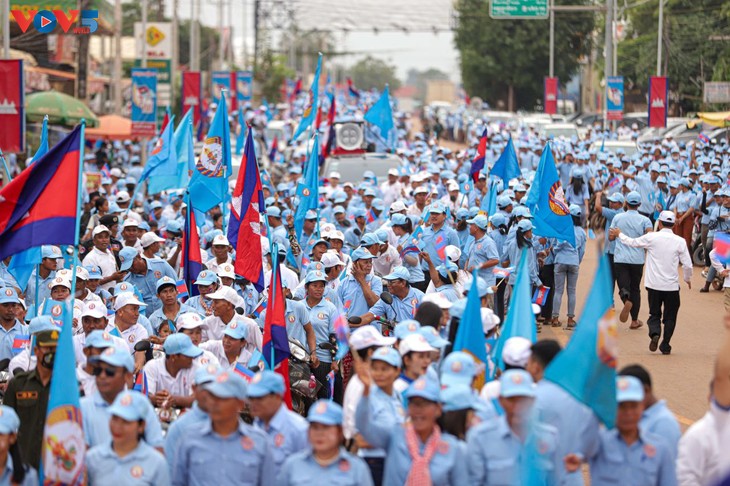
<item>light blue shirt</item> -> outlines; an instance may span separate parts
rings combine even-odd
[[[409,271],[410,281],[412,283],[422,282],[425,280],[423,272],[421,269],[420,257],[416,251],[406,253],[401,256],[403,266]],[[404,249],[410,245],[411,235],[407,233],[398,239],[398,245],[402,246]]]
[[[685,192],[681,191],[676,196],[674,208],[677,213],[683,213],[696,206],[696,196],[690,191]]]
[[[655,210],[653,201],[654,199],[654,194],[657,188],[656,184],[651,180],[650,176],[642,174],[643,175],[637,175],[634,180],[637,184],[637,190],[640,194],[642,198],[642,202],[638,209],[641,212],[647,214],[652,214]]]
[[[297,339],[304,347],[310,353],[304,328],[305,325],[309,323],[309,314],[304,304],[300,301],[286,299],[286,303],[285,316],[288,338]],[[264,328],[266,313],[266,308],[260,315],[257,322],[262,329]]]
[[[673,461],[676,460],[678,452],[678,442],[681,436],[681,432],[679,424],[676,418],[668,408],[665,400],[660,400],[650,407],[644,410],[640,424],[640,428],[647,433],[663,439],[671,455]]]
[[[192,297],[185,302],[185,305],[192,309],[203,317],[207,317],[212,315],[212,300],[206,299],[201,295],[196,296]]]
[[[623,209],[618,210],[609,208],[607,207],[603,207],[601,213],[606,220],[605,225],[605,236],[604,234],[605,242],[604,247],[606,253],[611,255],[615,253],[616,240],[611,241],[608,237],[608,231],[611,226],[613,220],[616,215],[623,212]]]
[[[51,290],[49,286],[55,277],[56,271],[51,271],[49,275],[44,279],[39,277],[38,294],[37,303],[40,306],[44,300],[50,299]],[[36,296],[36,274],[37,268],[32,272],[27,284],[25,299],[26,306],[29,307],[36,303],[35,294]]]
[[[89,450],[86,457],[86,463],[90,486],[98,485],[111,484],[123,486],[149,485],[164,486],[171,485],[168,466],[163,455],[141,439],[136,449],[129,454],[120,458],[112,448],[110,442],[98,445]]]
[[[344,448],[340,448],[340,457],[325,467],[320,465],[313,456],[311,450],[306,450],[289,457],[284,463],[276,479],[276,486],[311,486],[319,484],[333,486],[373,486],[370,470],[363,460],[347,452]]]
[[[348,275],[341,283],[337,290],[338,295],[347,316],[359,316],[368,312],[369,308],[360,285],[354,277]],[[380,295],[383,290],[382,282],[380,278],[376,278],[372,275],[367,275],[365,279],[371,289],[376,295]]]
[[[653,229],[650,220],[646,217],[640,214],[635,210],[629,210],[615,216],[611,224],[610,228],[619,228],[623,234],[631,238],[637,238],[644,235],[647,231]],[[643,264],[645,259],[644,250],[640,248],[633,248],[621,243],[617,238],[614,256],[614,263]]]
[[[110,443],[112,439],[111,433],[109,427],[109,423],[111,416],[108,410],[110,406],[101,396],[97,390],[93,395],[80,398],[80,407],[82,412],[84,433],[89,447]],[[145,438],[146,442],[154,447],[163,447],[164,441],[162,430],[159,420],[151,404],[146,408],[145,427]]]
[[[578,226],[574,226],[575,241],[576,245],[574,246],[565,241],[553,239],[553,245],[554,263],[559,264],[579,266],[583,258],[585,251],[586,239],[586,234],[582,227]]]
[[[271,419],[267,427],[259,418],[254,420],[254,427],[259,429],[270,437],[272,444],[274,465],[278,474],[287,458],[309,447],[308,438],[308,432],[309,424],[303,417],[287,409],[286,405],[282,404],[279,409]]]
[[[362,396],[356,408],[356,422],[359,416],[360,422],[365,423],[374,422],[384,429],[393,428],[404,423],[406,415],[401,394],[394,390],[391,395],[387,395],[383,390],[376,386],[371,386],[369,396]],[[360,449],[357,453],[362,457],[386,457],[386,451],[382,449],[370,448],[372,449]]]
[[[466,460],[469,477],[469,484],[474,486],[487,485],[507,485],[528,484],[521,478],[527,469],[522,461],[531,461],[531,468],[542,480],[539,484],[556,484],[556,469],[562,466],[562,459],[557,457],[557,449],[558,431],[554,427],[540,423],[532,425],[532,432],[524,442],[510,429],[505,416],[499,416],[491,421],[483,422],[469,430],[467,434],[467,453]],[[534,450],[535,458],[525,452],[529,448]]]
[[[141,275],[130,272],[125,276],[124,280],[135,285],[142,295],[144,302],[147,306],[145,309],[145,314],[150,315],[163,306],[157,296],[156,287],[157,281],[164,276],[170,277],[173,281],[177,281],[177,275],[170,265],[166,261],[155,258],[151,259],[143,257],[147,264],[147,270],[145,274]]]
[[[534,245],[527,247],[527,251],[526,253],[528,260],[527,267],[529,271],[531,285],[536,286],[541,285],[537,268],[537,257]],[[507,247],[507,252],[511,267],[518,268],[522,257],[522,249],[518,247],[516,237],[510,241]],[[510,274],[508,282],[510,285],[514,285],[516,281],[517,273],[516,271]]]
[[[172,468],[172,484],[176,486],[242,485],[247,486],[267,486],[273,483],[275,475],[271,443],[265,433],[239,420],[239,428],[225,438],[213,432],[211,420],[205,421],[191,428],[180,442]]]
[[[445,255],[444,250],[445,246],[449,245],[460,246],[458,237],[456,231],[445,224],[440,230],[434,232],[432,227],[425,228],[421,240],[424,252],[428,253],[434,266],[438,266],[443,264]],[[428,265],[424,260],[421,264],[421,269],[428,272]]]
[[[309,321],[312,325],[314,330],[317,345],[325,342],[329,342],[329,335],[335,333],[334,326],[335,321],[339,315],[339,312],[333,303],[327,301],[323,298],[319,303],[311,307],[308,305],[306,300],[301,301],[305,306],[309,315]],[[322,362],[330,363],[332,358],[329,350],[325,350],[317,347],[316,352],[317,358]]]
[[[499,260],[500,256],[495,242],[489,235],[485,234],[481,239],[475,240],[470,249],[468,260],[468,267],[478,267],[485,262],[491,260]],[[489,268],[479,269],[477,271],[478,276],[484,279],[489,286],[494,286],[496,283],[496,277],[493,271],[494,266]]]
[[[148,319],[156,334],[159,332],[160,325],[165,322],[169,321],[168,317],[164,314],[162,306],[150,315]],[[198,313],[197,310],[187,305],[187,303],[181,303],[178,312],[175,317],[171,324],[170,329],[171,333],[176,331],[175,323],[177,319],[181,313],[191,312]],[[205,318],[205,314],[202,314],[201,317]]]
[[[591,482],[593,486],[625,485],[640,486],[675,486],[677,482],[674,462],[670,453],[663,441],[659,438],[640,431],[640,439],[630,445],[626,444],[616,429],[608,430],[603,429],[600,433],[600,447],[598,453],[590,460]]]
[[[11,359],[25,348],[13,349],[13,343],[16,337],[23,335],[29,336],[28,326],[22,323],[16,318],[14,325],[8,330],[1,326],[0,327],[0,360],[7,358],[7,359]]]
[[[8,454],[5,468],[0,479],[0,485],[5,486],[10,486],[12,475],[14,471],[10,454]],[[38,476],[36,470],[30,466],[28,466],[23,482],[17,486],[37,486],[39,482]]]
[[[168,464],[171,469],[180,441],[191,428],[208,420],[209,418],[208,414],[201,409],[195,401],[191,408],[185,413],[180,416],[172,423],[168,429],[164,445],[165,454]]]
[[[394,295],[392,306],[387,304],[380,299],[370,308],[368,312],[381,317],[399,322],[403,320],[412,319],[415,317],[416,311],[422,300],[424,295],[421,291],[411,286],[404,300]]]

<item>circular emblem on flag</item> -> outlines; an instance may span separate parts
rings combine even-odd
[[[8,287],[5,291],[5,295],[10,297],[11,296],[13,295],[13,291],[9,288]]]
[[[124,395],[120,400],[120,405],[124,406],[128,406],[132,404],[132,396],[130,395]]]
[[[302,195],[306,197],[308,197],[311,193],[311,191],[307,188],[303,188],[302,191]]]
[[[294,323],[296,318],[295,317],[294,315],[289,315],[287,318],[290,323]]]
[[[445,454],[448,453],[449,449],[449,444],[445,441],[440,441],[437,447],[437,451],[441,454]]]
[[[564,216],[569,214],[570,212],[569,208],[565,201],[564,192],[560,183],[560,181],[556,181],[552,186],[549,192],[548,198],[549,200],[549,206],[552,212],[560,216]]]
[[[326,317],[325,313],[320,312],[317,316],[320,320],[324,320]]]
[[[155,271],[154,274],[155,278],[160,279],[162,275],[160,271]]]
[[[46,422],[46,430],[47,434],[44,439],[43,458],[44,472],[45,478],[52,478],[60,484],[74,484],[82,474],[83,462],[86,446],[78,408],[70,405],[62,405],[50,410]]]
[[[55,305],[51,308],[51,312],[52,316],[57,317],[61,315],[62,311],[62,307],[59,305]]]
[[[195,168],[203,175],[209,177],[221,177],[224,172],[222,138],[220,137],[207,137],[204,146]]]
[[[349,471],[351,467],[349,461],[348,461],[344,458],[339,461],[339,463],[338,467],[340,471],[345,472]]]
[[[656,449],[653,445],[649,444],[645,444],[643,449],[646,456],[650,458],[653,458],[656,454]]]
[[[281,447],[283,445],[285,438],[283,434],[279,433],[275,435],[274,442],[274,443],[277,448]]]
[[[461,371],[462,369],[462,363],[458,361],[454,361],[451,366],[451,371],[457,373]]]
[[[609,309],[599,321],[598,330],[598,340],[596,349],[599,359],[606,365],[612,368],[616,368],[618,353],[618,328],[614,309]]]
[[[144,472],[142,467],[137,465],[138,466],[134,466],[130,469],[130,473],[133,478],[137,479],[141,477],[142,477],[143,473]]]
[[[253,449],[254,445],[253,440],[249,437],[243,437],[241,440],[241,444],[244,450],[249,450]]]

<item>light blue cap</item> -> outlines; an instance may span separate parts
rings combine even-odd
[[[362,246],[367,247],[377,244],[381,244],[383,243],[378,237],[375,233],[365,233],[362,238],[361,243]]]
[[[182,231],[183,223],[182,221],[177,219],[172,219],[174,220],[168,220],[165,230],[166,229],[167,232],[175,233],[179,233]],[[149,231],[149,228],[146,230]]]
[[[234,320],[228,324],[224,330],[223,334],[235,339],[239,340],[243,339],[248,340],[248,326],[245,324]]]
[[[372,207],[377,210],[380,211],[384,211],[385,209],[385,204],[383,200],[378,198],[377,198],[372,201]]]
[[[437,266],[436,268],[437,272],[441,275],[446,275],[447,273],[458,272],[458,266],[453,262],[447,259],[445,259],[443,264]]]
[[[121,249],[118,255],[121,263],[120,267],[120,271],[125,271],[130,269],[132,265],[134,259],[139,253],[137,249],[133,247],[125,247]]]
[[[438,331],[434,327],[430,326],[421,326],[417,332],[421,334],[432,347],[437,349],[441,349],[448,345],[449,341],[441,337]]]
[[[372,259],[377,258],[365,249],[361,247],[356,248],[350,255],[353,262],[360,260],[367,259]]]
[[[116,296],[124,292],[131,292],[138,296],[138,291],[134,285],[134,284],[125,281],[115,284],[113,295]]]
[[[174,355],[181,354],[191,358],[195,358],[203,354],[202,350],[193,344],[189,336],[181,333],[176,333],[167,337],[164,343],[163,348],[167,355]]]
[[[443,214],[446,212],[446,208],[441,204],[437,203],[433,203],[429,208],[429,212],[432,214]]]
[[[271,394],[283,395],[285,391],[285,385],[283,377],[279,374],[270,370],[264,370],[259,372],[252,378],[248,388],[248,396],[252,398],[259,398]]]
[[[463,220],[468,218],[469,214],[469,210],[466,208],[461,207],[463,208],[459,208],[456,212],[456,216],[457,220]]]
[[[89,275],[89,279],[100,279],[102,278],[102,274],[101,269],[98,265],[85,265],[84,267],[87,271]]]
[[[32,335],[47,331],[59,330],[59,328],[54,322],[51,316],[47,315],[43,315],[32,318],[30,321],[28,332]]]
[[[195,370],[193,382],[196,385],[203,385],[207,383],[212,382],[215,378],[216,374],[221,370],[216,364],[209,363],[204,366],[198,366]]]
[[[439,402],[440,396],[440,385],[438,381],[426,375],[423,375],[410,384],[403,395],[408,399],[419,397],[434,402]]]
[[[313,210],[309,209],[305,214],[305,220],[316,220],[318,219],[317,212]]]
[[[151,405],[148,398],[140,392],[132,390],[125,390],[118,394],[108,411],[109,415],[117,416],[127,421],[132,422],[143,420],[147,417],[148,409]]]
[[[491,223],[496,227],[504,225],[506,225],[508,221],[505,215],[501,213],[496,213],[498,214],[495,214],[489,218]]]
[[[519,221],[517,225],[517,229],[523,232],[526,232],[533,229],[533,225],[529,219],[524,219]]]
[[[512,204],[513,204],[513,202],[509,196],[503,195],[501,195],[497,197],[497,206],[500,208],[505,208]]]
[[[581,207],[575,204],[571,204],[569,207],[570,214],[573,216],[579,216],[583,213]]]
[[[679,186],[679,182],[676,180],[674,180],[670,182],[669,185],[670,188],[678,188]]]
[[[623,195],[621,193],[617,192],[608,196],[607,200],[611,202],[623,204],[625,200]]]
[[[355,209],[354,208],[353,213],[352,212],[354,218],[364,217],[366,216],[366,212],[364,208],[360,207]]]
[[[513,214],[515,217],[532,218],[532,216],[529,210],[526,206],[518,206],[514,209]]]
[[[381,244],[389,242],[388,241],[388,232],[384,229],[379,229],[374,232]]]
[[[42,245],[42,258],[46,258],[57,259],[63,258],[61,250],[58,246],[52,245]]]
[[[105,331],[99,330],[94,330],[85,337],[84,348],[87,348],[91,347],[99,349],[103,349],[108,348],[114,346],[114,342],[111,335]]]
[[[486,215],[485,215],[479,214],[481,215],[478,215],[472,219],[467,219],[467,223],[476,225],[479,229],[486,230],[488,227],[489,221]]]
[[[407,219],[406,215],[399,213],[393,213],[391,216],[391,224],[394,225],[402,226],[407,224]]]
[[[168,276],[163,276],[163,277],[159,279],[156,283],[156,291],[158,294],[161,288],[162,287],[166,285],[171,285],[175,287],[176,289],[177,285],[177,282]]]
[[[644,389],[640,380],[633,376],[618,376],[616,380],[616,394],[617,402],[640,402],[644,400]]]
[[[418,332],[421,327],[420,322],[410,319],[399,322],[394,329],[394,334],[397,340],[401,340],[408,335],[413,333]]]
[[[198,277],[194,283],[196,285],[206,285],[204,286],[215,284],[218,280],[217,276],[214,272],[207,270],[199,272]]]
[[[459,351],[455,351],[446,356],[441,365],[441,377],[442,383],[446,386],[450,386],[456,384],[471,386],[473,380],[477,373],[476,364],[472,356],[465,352]]]
[[[294,165],[296,166],[291,167],[289,171],[290,173],[295,174],[301,174],[302,172],[302,168],[298,165]]]
[[[403,365],[401,359],[399,352],[395,349],[390,347],[383,347],[377,348],[371,357],[371,361],[379,360],[385,362],[394,367],[399,368]]]
[[[305,285],[314,282],[326,282],[326,277],[323,271],[319,270],[313,270],[315,271],[310,271],[306,274],[305,279]]]
[[[451,317],[459,318],[460,319],[463,315],[466,305],[466,299],[460,299],[450,305],[452,306],[449,309],[449,313]]]
[[[408,281],[410,280],[410,272],[406,268],[402,266],[394,267],[389,275],[383,277],[384,280],[390,280],[388,281],[400,279]]]
[[[162,208],[162,203],[159,201],[155,200],[150,203],[150,209],[153,210],[157,209]]]
[[[341,214],[346,212],[343,206],[339,205],[333,208],[333,214]]]
[[[679,184],[686,187],[690,187],[691,185],[691,183],[689,179],[684,177],[679,180]]]
[[[631,205],[640,205],[642,199],[640,194],[636,191],[630,191],[626,196],[626,202]]]
[[[376,192],[374,188],[370,187],[366,187],[363,192],[363,197],[374,197],[376,196]]]
[[[500,396],[505,398],[516,397],[535,397],[536,393],[536,387],[530,374],[526,371],[522,369],[510,369],[500,376]]]
[[[307,420],[311,423],[319,423],[325,425],[341,425],[343,418],[343,411],[340,405],[327,399],[320,399],[311,406],[308,413]]]
[[[90,363],[102,362],[111,366],[124,368],[131,373],[134,369],[134,361],[126,345],[122,346],[121,344],[113,344],[112,346],[107,348],[100,354],[89,359]]]
[[[475,217],[479,214],[480,210],[480,208],[476,206],[473,206],[468,209],[468,218],[470,219]]]
[[[0,288],[0,304],[20,304],[20,300],[17,293],[15,289],[11,287]]]
[[[238,374],[231,370],[220,370],[215,376],[213,381],[209,382],[204,385],[204,389],[213,395],[218,398],[235,398],[241,400],[245,400],[247,396],[247,385],[244,379]]]
[[[343,191],[335,191],[332,195],[332,199],[333,199],[335,204],[339,204],[344,203],[347,199],[347,194]]]
[[[19,417],[13,408],[5,405],[0,405],[0,434],[6,434],[17,433],[19,429],[20,425],[20,421]]]
[[[471,386],[460,384],[449,384],[440,391],[440,399],[444,412],[456,411],[460,410],[473,409],[477,408],[477,399],[474,394]]]
[[[277,218],[281,218],[281,209],[277,206],[271,206],[267,208],[266,207],[266,212],[267,216]]]

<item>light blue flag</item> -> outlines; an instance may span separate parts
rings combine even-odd
[[[497,208],[496,202],[498,194],[498,185],[496,181],[490,179],[487,197],[481,201],[480,210],[484,211],[487,215],[491,216],[496,214]]]
[[[318,109],[319,87],[322,59],[322,54],[319,54],[318,61],[311,87],[308,93],[308,100],[302,114],[302,118],[291,140],[295,140],[314,123]]]
[[[30,278],[36,265],[40,264],[42,260],[42,247],[38,246],[39,247],[32,247],[14,255],[13,256],[8,267],[8,271],[15,279],[22,292],[26,291],[27,285]]]
[[[490,175],[500,177],[506,183],[513,179],[521,176],[521,172],[514,147],[511,136],[502,153],[493,166],[490,172]]]
[[[49,151],[48,130],[48,116],[46,115],[43,120],[42,126],[41,137],[39,146],[30,163],[28,164],[29,166],[39,159]]]
[[[471,354],[477,364],[487,365],[487,360],[486,349],[481,314],[481,300],[478,292],[476,271],[474,270],[471,287],[467,296],[467,302],[454,339],[453,351],[462,351]]]
[[[384,141],[388,140],[389,133],[393,128],[393,115],[390,103],[389,90],[388,84],[378,100],[369,109],[364,116],[364,120],[379,128],[380,134]]]
[[[517,271],[517,276],[509,306],[508,312],[495,351],[498,367],[504,370],[504,362],[502,356],[502,351],[506,340],[512,337],[518,336],[526,338],[534,343],[537,339],[536,332],[536,325],[535,316],[532,309],[532,298],[530,276],[528,268],[528,262],[527,249],[523,248],[522,253]]]
[[[40,474],[40,484],[53,484],[76,485],[86,484],[84,461],[86,445],[80,408],[79,390],[75,370],[76,366],[72,338],[72,310],[70,302],[61,302],[51,301],[50,314],[63,323],[57,332],[59,333],[53,368],[53,377],[51,381],[47,409],[45,426],[43,434]]]
[[[294,222],[297,238],[300,239],[306,213],[309,209],[316,210],[319,205],[319,193],[318,195],[319,183],[318,175],[319,167],[319,139],[318,134],[314,134],[312,146],[312,150],[304,168],[304,181],[299,181],[296,192],[299,199],[299,203],[294,214]]]
[[[191,107],[185,114],[175,131],[173,137],[173,142],[177,159],[177,181],[176,188],[180,189],[188,187],[190,179],[190,175],[195,168],[194,140],[193,135],[193,113]]]
[[[565,200],[563,190],[551,150],[550,143],[547,143],[544,149],[534,178],[533,184],[528,191],[526,204],[532,215],[536,234],[543,237],[552,237],[568,242],[575,247],[575,237],[573,221],[569,211],[569,207]]]
[[[241,155],[245,143],[246,137],[246,126],[245,121],[243,115],[243,109],[238,109],[238,120],[239,130],[237,134],[236,141],[236,149],[235,151],[236,155]]]
[[[545,371],[545,378],[562,387],[576,399],[590,408],[609,430],[614,427],[617,406],[615,384],[618,334],[615,313],[612,303],[613,297],[613,286],[609,261],[605,253],[599,257],[599,265],[581,317],[570,340],[564,350],[558,354]]]
[[[174,114],[170,119],[165,129],[159,137],[154,147],[151,152],[138,183],[139,184],[148,179],[148,194],[157,194],[163,191],[177,187],[178,177],[177,155],[174,146],[173,134],[174,130]]]
[[[190,199],[194,208],[205,213],[215,206],[229,199],[228,178],[232,172],[231,161],[230,126],[229,126],[227,105],[225,96],[221,96],[216,112],[205,141],[203,148],[192,175],[189,186]]]

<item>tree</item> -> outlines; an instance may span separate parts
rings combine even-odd
[[[393,91],[400,87],[401,82],[396,75],[396,68],[382,60],[368,56],[351,66],[347,71],[347,75],[351,77],[355,85],[360,89],[369,89],[376,88],[379,90],[383,90],[386,84],[389,84],[390,90]]]
[[[421,71],[412,68],[407,72],[406,84],[409,85],[415,86],[417,90],[416,99],[423,101],[426,95],[428,81],[441,80],[448,80],[449,76],[448,74],[435,68],[431,68]]]
[[[288,78],[294,78],[295,72],[286,66],[287,59],[281,55],[275,55],[269,48],[259,55],[258,62],[254,71],[256,81],[260,87],[262,97],[270,101],[280,100],[281,96],[281,88],[284,82]]]
[[[549,74],[549,22],[545,20],[498,20],[490,18],[488,0],[457,0],[458,25],[455,30],[455,44],[460,53],[461,74],[465,89],[472,96],[479,96],[495,106],[501,100],[506,101],[507,107],[512,110],[519,108],[531,109],[543,95],[543,78]],[[591,51],[591,38],[595,22],[595,14],[591,12],[558,13],[555,17],[555,75],[565,82],[578,71],[580,58]],[[586,0],[558,0],[556,4],[585,4]]]

